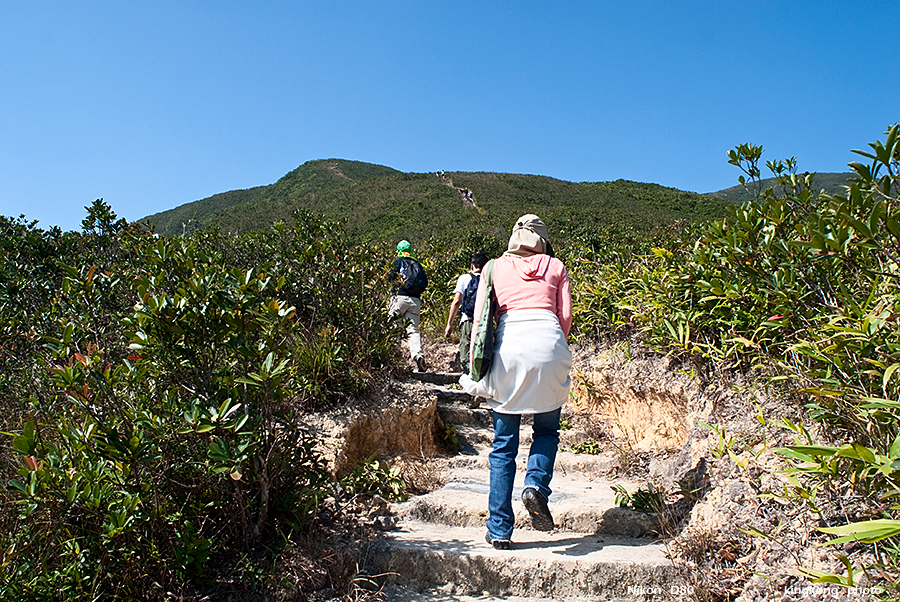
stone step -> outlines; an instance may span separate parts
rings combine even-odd
[[[489,438],[489,443],[492,436],[493,423],[492,410],[482,401],[476,408],[470,404],[476,399],[465,394],[467,398],[464,402],[453,398],[438,399],[438,413],[444,423],[459,426],[470,426],[482,428]],[[563,448],[584,442],[590,438],[585,432],[579,429],[564,429],[559,431],[560,437],[560,447]],[[524,416],[520,433],[520,441],[522,445],[530,445],[532,433],[530,426],[530,416]]]
[[[456,425],[455,433],[463,447],[459,454],[446,460],[446,465],[449,470],[466,469],[487,473],[489,469],[489,454],[492,446],[493,432],[491,428],[472,424],[452,423]],[[561,447],[557,454],[554,470],[556,475],[584,475],[587,480],[604,479],[607,474],[613,473],[622,461],[616,452],[606,452],[594,455],[564,451],[566,438],[565,433],[561,433]],[[517,471],[524,471],[531,441],[523,429],[517,459]]]
[[[396,584],[387,586],[382,591],[391,602],[520,602],[546,602],[550,600],[566,600],[566,602],[596,602],[596,598],[570,597],[561,598],[509,596],[492,596],[483,592],[475,595],[462,595],[453,593],[453,586],[444,586],[436,588],[424,589]],[[634,597],[621,598],[621,602],[633,602]],[[617,597],[613,602],[620,602]]]
[[[389,587],[406,586],[421,592],[440,587],[445,600],[457,600],[459,595],[484,596],[518,596],[543,599],[551,598],[606,600],[644,599],[646,593],[676,592],[681,583],[663,544],[647,539],[619,538],[607,535],[570,532],[546,533],[528,530],[516,531],[510,550],[496,550],[484,542],[484,527],[456,527],[408,520],[400,530],[387,533],[373,546],[366,566],[370,574],[384,575]]]
[[[439,397],[438,408],[438,412],[440,417],[445,424],[465,425],[476,425],[481,427],[485,427],[491,435],[493,431],[491,410],[485,407],[471,408],[463,404],[442,402]]]
[[[460,444],[461,448],[458,455],[447,460],[447,467],[454,467],[459,465],[466,466],[472,463],[473,459],[480,458],[488,453],[492,444],[492,440],[493,434],[491,429],[476,425],[455,423],[455,433]]]
[[[458,383],[461,373],[441,372],[411,372],[410,376],[415,379],[425,383],[437,385],[448,385]]]
[[[616,506],[612,485],[620,484],[630,491],[637,489],[637,484],[628,481],[586,480],[580,475],[564,475],[557,472],[551,484],[553,492],[548,503],[558,531],[601,534],[635,538],[653,535],[660,530],[659,517]],[[452,473],[454,479],[437,490],[394,505],[393,509],[401,521],[421,521],[450,526],[483,528],[487,517],[489,482],[489,474],[486,470],[457,468]],[[520,500],[524,471],[519,469],[513,494],[513,507],[516,514],[516,529],[531,530],[529,516]]]
[[[438,395],[438,412],[444,424],[467,425],[475,425],[486,428],[487,432],[492,433],[493,423],[492,410],[482,398],[474,398],[463,391],[443,390],[444,392]],[[589,435],[581,429],[570,429],[560,429],[560,446],[564,447],[585,442],[590,439]],[[532,434],[531,427],[531,416],[525,415],[522,419],[522,426],[520,430],[520,441],[524,444],[530,443]]]
[[[461,389],[452,389],[438,386],[434,386],[430,389],[436,396],[439,403],[453,403],[465,406],[474,399],[473,397]]]

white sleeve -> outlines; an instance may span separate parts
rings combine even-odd
[[[456,294],[463,294],[468,285],[472,276],[469,272],[458,277],[453,293]]]

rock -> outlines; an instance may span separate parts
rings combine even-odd
[[[373,525],[378,529],[382,531],[391,531],[397,528],[397,521],[396,517],[390,516],[379,516],[374,519]]]
[[[659,530],[659,518],[655,515],[635,511],[629,508],[619,507],[612,507],[603,514],[596,528],[597,533],[618,535],[635,538],[653,535]]]
[[[372,508],[372,512],[385,515],[390,513],[390,502],[380,495],[376,494],[371,497],[370,503]]]

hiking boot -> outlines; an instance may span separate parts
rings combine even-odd
[[[415,357],[416,371],[419,372],[427,372],[427,367],[425,363],[424,356],[419,356]]]
[[[522,496],[522,500],[531,518],[532,526],[535,530],[544,531],[549,531],[555,528],[554,521],[548,507],[547,501],[541,493],[536,488],[528,487],[523,490]]]
[[[500,540],[492,539],[488,532],[485,537],[486,542],[490,545],[495,549],[502,550],[510,550],[510,540]]]

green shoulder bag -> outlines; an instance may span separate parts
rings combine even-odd
[[[485,267],[483,274],[485,285],[485,301],[481,309],[477,331],[473,335],[473,343],[470,376],[473,381],[481,381],[490,370],[494,352],[494,334],[497,305],[496,297],[493,290],[492,271],[494,260],[490,260]]]

